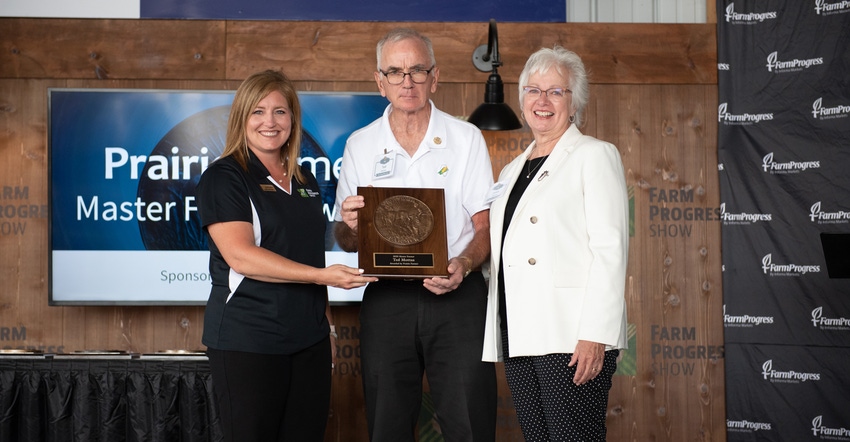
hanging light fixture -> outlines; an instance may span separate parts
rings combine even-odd
[[[469,116],[468,121],[482,130],[513,130],[522,128],[522,124],[513,111],[504,101],[504,85],[497,70],[502,65],[498,50],[498,40],[496,22],[494,18],[489,21],[489,33],[488,44],[477,47],[473,53],[473,63],[477,69],[483,72],[492,71],[485,86],[484,102]]]

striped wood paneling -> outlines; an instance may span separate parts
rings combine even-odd
[[[507,103],[517,108],[516,79],[529,52],[558,42],[582,55],[593,75],[586,133],[617,144],[621,152],[634,198],[635,235],[632,239],[626,296],[636,344],[629,364],[635,373],[616,377],[609,404],[609,440],[725,440],[722,359],[662,359],[651,351],[660,346],[722,346],[719,225],[715,222],[649,220],[652,208],[718,207],[719,199],[716,171],[716,40],[714,25],[506,24],[498,25]],[[47,89],[51,87],[98,88],[235,89],[240,79],[257,69],[281,66],[304,91],[373,91],[374,43],[393,24],[383,23],[29,19],[0,19],[0,186],[3,190],[0,244],[0,348],[34,347],[49,351],[112,349],[146,352],[170,349],[199,349],[203,317],[203,307],[147,306],[47,307]],[[476,71],[470,62],[473,48],[486,42],[487,25],[463,23],[404,23],[432,35],[442,75],[435,103],[453,115],[468,115],[481,100],[487,74]],[[342,365],[335,377],[328,441],[366,441],[357,353],[357,305],[334,306],[337,326],[345,331],[340,339]],[[486,134],[496,170],[528,144],[530,133],[523,131]],[[503,378],[500,384],[499,441],[521,440]],[[689,202],[657,201],[658,191],[693,191]],[[689,229],[689,235],[658,236],[653,227]],[[39,207],[27,218],[16,217],[14,208],[22,204]]]

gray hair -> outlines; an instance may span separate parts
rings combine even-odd
[[[520,108],[522,104],[524,95],[523,87],[527,86],[528,79],[533,74],[538,73],[543,74],[553,67],[559,73],[567,77],[568,81],[567,87],[572,91],[572,107],[575,112],[575,120],[573,124],[581,126],[583,119],[583,113],[589,97],[589,89],[586,70],[581,58],[575,53],[557,45],[552,48],[542,48],[531,55],[527,61],[524,68],[519,77],[519,94]]]
[[[377,61],[377,70],[381,71],[381,58],[384,45],[388,43],[396,43],[408,39],[417,39],[423,42],[427,50],[430,62],[433,67],[436,63],[432,42],[429,38],[410,28],[397,28],[390,31],[378,42],[376,47]]]

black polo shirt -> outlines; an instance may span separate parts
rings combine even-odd
[[[205,309],[203,344],[210,348],[272,354],[290,354],[310,346],[327,337],[329,329],[324,313],[327,300],[327,287],[313,284],[271,283],[250,279],[231,270],[207,232],[210,252],[211,293]],[[231,156],[216,160],[201,176],[196,192],[197,206],[203,228],[218,222],[241,221],[252,223],[258,245],[294,261],[317,267],[325,267],[324,237],[327,221],[323,213],[323,205],[317,181],[306,166],[302,165],[302,170],[309,179],[302,185],[293,178],[290,195],[269,178],[270,173],[251,152],[247,173]]]

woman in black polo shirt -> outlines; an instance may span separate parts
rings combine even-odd
[[[205,312],[203,343],[207,348],[225,441],[323,441],[329,408],[332,361],[330,334],[330,312],[326,286],[354,289],[376,279],[361,276],[360,270],[341,265],[325,266],[324,234],[326,225],[318,183],[308,168],[297,165],[301,139],[301,111],[295,88],[281,72],[268,70],[249,76],[237,89],[230,112],[224,152],[201,176],[196,192],[199,214],[209,241],[212,288]]]

